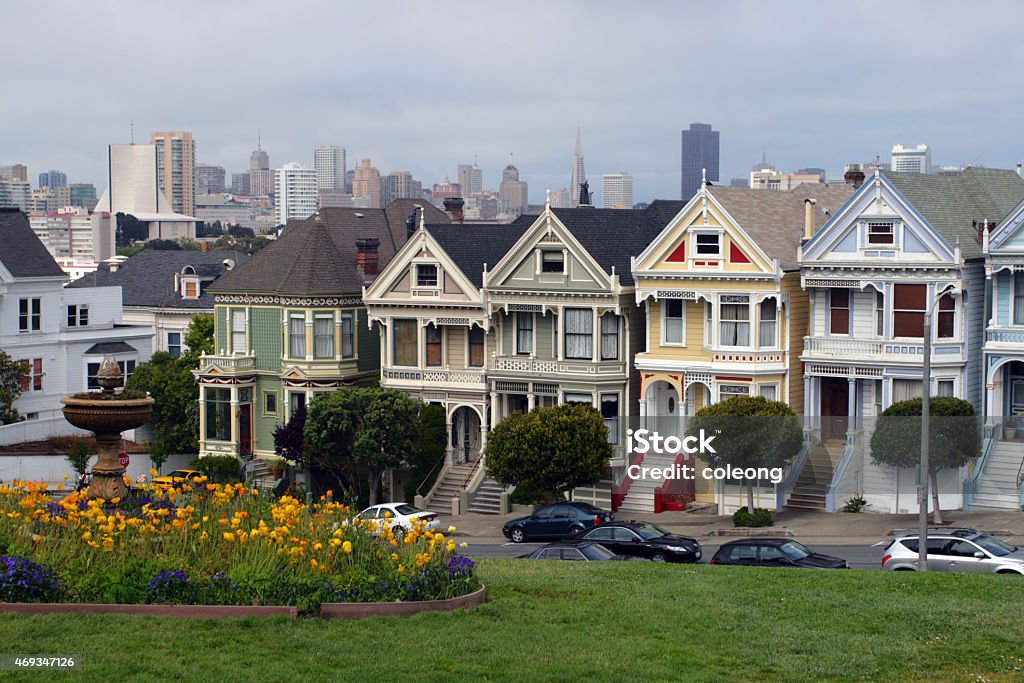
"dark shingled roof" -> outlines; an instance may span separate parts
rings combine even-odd
[[[221,250],[208,252],[147,249],[133,256],[119,266],[116,271],[111,272],[106,264],[101,264],[97,271],[87,274],[70,284],[70,288],[84,288],[104,286],[120,286],[122,290],[122,305],[127,306],[191,309],[213,309],[215,298],[205,290],[212,284],[208,279],[219,277],[229,271],[222,261],[229,259],[235,262],[236,266],[247,261],[250,257],[240,252]],[[174,288],[174,273],[180,273],[185,266],[192,266],[202,282],[201,296],[197,299],[185,299]]]
[[[530,225],[536,220],[536,215],[525,218],[521,217],[511,224],[434,224],[425,226],[427,230],[467,278],[479,289],[482,285],[482,277],[484,265],[491,269],[503,258]]]
[[[92,355],[124,353],[133,353],[138,350],[126,342],[120,341],[115,342],[102,342],[94,344],[85,351],[83,355]]]
[[[992,224],[999,224],[1024,198],[1024,180],[1013,171],[970,167],[955,176],[943,176],[893,172],[885,172],[885,176],[928,222],[955,248],[958,240],[964,259],[979,258],[983,255],[972,221],[982,222],[986,219]]]
[[[356,239],[375,238],[379,240],[379,268],[383,269],[407,239],[406,220],[415,207],[424,207],[426,222],[437,223],[450,220],[447,214],[426,201],[405,199],[393,202],[383,209],[341,208],[323,208],[318,215],[305,220],[289,222],[279,238],[256,254],[246,263],[223,276],[210,288],[210,292],[244,292],[305,295],[332,295],[360,293],[364,283],[356,268]]]
[[[0,208],[0,262],[15,278],[24,277],[58,277],[66,275],[32,229],[26,215],[16,208]]]
[[[798,271],[797,252],[804,231],[805,221],[805,199],[815,199],[813,214],[815,232],[846,203],[853,193],[853,186],[804,183],[789,191],[777,191],[719,186],[709,187],[709,191],[739,225],[769,257],[778,259],[783,271]]]

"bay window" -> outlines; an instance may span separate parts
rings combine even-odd
[[[314,358],[320,359],[333,358],[335,354],[334,351],[334,320],[333,316],[316,316],[314,319]]]
[[[849,335],[850,329],[850,289],[833,288],[829,290],[829,334]]]
[[[1015,272],[1013,276],[1013,302],[1012,325],[1024,325],[1024,272]]]
[[[528,355],[533,352],[533,338],[534,318],[533,313],[526,313],[520,312],[516,314],[516,354]]]
[[[923,338],[924,319],[926,310],[927,287],[923,284],[898,284],[893,287],[893,333],[895,337],[918,338]]]
[[[289,357],[301,359],[305,358],[306,352],[305,327],[305,319],[304,315],[298,314],[289,316]]]
[[[354,356],[354,315],[351,311],[341,314],[341,353],[342,357],[349,358]]]
[[[440,327],[430,324],[425,329],[426,359],[426,365],[430,367],[440,367],[443,363],[443,333]]]
[[[235,354],[245,354],[247,350],[246,337],[246,311],[243,309],[231,309],[231,351]]]
[[[664,320],[663,327],[663,343],[668,344],[683,344],[684,338],[684,325],[685,303],[682,299],[667,299],[663,301]]]
[[[600,356],[601,360],[617,360],[619,356],[619,316],[611,312],[607,312],[600,318],[601,328],[600,330],[601,336],[600,340],[601,348]]]
[[[940,339],[947,339],[955,337],[955,299],[949,294],[943,294],[938,301],[938,308],[936,322],[936,337]]]
[[[766,299],[760,303],[759,342],[759,348],[773,348],[777,346],[777,315],[778,311],[775,299]]]
[[[482,367],[484,364],[485,350],[485,337],[483,328],[474,326],[469,329],[468,334],[468,365],[471,367]]]
[[[750,346],[750,308],[748,303],[738,303],[726,302],[732,299],[741,297],[730,296],[723,298],[723,302],[720,307],[720,337],[719,342],[720,346],[746,347]]]
[[[417,346],[417,321],[412,319],[395,319],[393,323],[393,365],[414,366],[418,365]]]
[[[206,439],[218,441],[231,441],[231,414],[230,389],[205,387],[205,425]]]
[[[565,318],[564,324],[565,354],[566,359],[591,359],[593,355],[593,313],[590,309],[566,308],[564,312]]]

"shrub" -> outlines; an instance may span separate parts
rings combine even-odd
[[[865,499],[860,494],[847,500],[842,510],[842,511],[852,513],[861,512],[867,504]]]
[[[150,581],[146,588],[146,604],[196,604],[198,596],[197,588],[189,579],[186,573],[179,569],[163,571]]]
[[[56,602],[60,600],[62,591],[56,572],[50,568],[19,556],[2,556],[0,560],[0,602]]]
[[[241,463],[234,455],[197,457],[190,462],[192,468],[205,474],[211,481],[219,483],[235,483],[243,480]]]
[[[733,522],[735,527],[761,527],[774,526],[773,513],[769,510],[762,508],[754,508],[753,512],[750,512],[746,505],[737,510],[733,515]]]

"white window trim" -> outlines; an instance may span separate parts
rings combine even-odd
[[[757,385],[757,396],[762,396],[762,388],[772,387],[775,391],[775,397],[769,400],[780,401],[780,384],[777,382],[765,382]]]
[[[743,304],[736,302],[724,302],[719,298],[717,305],[717,325],[716,323],[717,331],[718,345],[716,348],[727,350],[739,349],[742,350],[752,350],[756,348],[753,336],[755,332],[759,333],[759,329],[754,324],[755,320],[753,307],[756,305],[752,302],[753,296],[751,295],[747,301],[748,315],[747,321],[748,327],[748,345],[732,345],[726,346],[721,344],[721,336],[722,314],[721,307],[725,305],[732,305],[739,306]]]
[[[260,405],[261,409],[261,414],[265,417],[271,416],[273,417],[277,417],[281,410],[281,401],[277,391],[275,390],[262,389],[260,393],[261,397]],[[275,398],[275,412],[268,412],[266,409],[266,400],[269,395],[273,395]]]
[[[691,255],[689,260],[716,259],[720,259],[724,258],[724,229],[699,229],[691,231],[692,236],[692,245]],[[718,250],[716,254],[706,253],[700,253],[698,250],[698,235],[715,235],[718,239]]]
[[[229,340],[231,347],[230,355],[247,355],[249,346],[248,324],[249,312],[247,308],[229,307],[228,312]],[[245,348],[241,350],[236,349],[234,341],[235,327],[235,312],[242,312],[244,320],[242,331],[245,337]]]
[[[294,360],[306,360],[306,353],[305,351],[307,342],[305,330],[306,328],[306,315],[303,313],[288,312],[287,344],[287,357]],[[292,320],[296,319],[302,320],[303,324],[303,345],[304,351],[301,356],[292,355],[292,349],[291,345],[292,333]]]
[[[860,221],[861,250],[884,250],[901,249],[902,243],[902,221],[895,217],[890,218],[885,218],[865,219]],[[869,239],[870,235],[868,226],[872,223],[892,223],[892,243],[871,243]]]
[[[513,351],[515,355],[524,355],[532,357],[534,356],[536,345],[536,317],[534,313],[530,312],[516,312],[513,328]],[[527,350],[521,350],[519,347],[519,321],[521,316],[530,316],[531,320],[531,348]],[[468,351],[468,332],[467,334],[467,353]]]
[[[318,361],[331,360],[337,357],[336,349],[339,340],[336,332],[337,321],[334,314],[314,314],[313,325],[313,358]],[[330,354],[326,356],[317,356],[316,351],[316,322],[319,320],[330,320],[329,328],[331,332],[332,343],[331,344]]]
[[[825,319],[826,332],[827,336],[834,336],[851,338],[854,337],[854,317],[853,312],[854,298],[853,294],[854,290],[847,288],[838,287],[838,288],[827,288]],[[847,311],[848,324],[847,325],[848,333],[836,333],[831,330],[832,309],[831,294],[836,289],[846,290],[848,294]]]
[[[682,315],[681,319],[682,323],[681,338],[681,342],[669,342],[667,339],[667,323],[668,319],[667,312],[667,305],[669,301],[675,301],[672,299],[663,299],[659,302],[661,305],[661,346],[667,347],[686,348],[686,326],[687,308],[685,300],[680,299],[682,306]]]
[[[416,289],[438,289],[441,287],[442,277],[442,271],[439,265],[433,262],[419,262],[414,264],[414,280]],[[421,285],[419,281],[420,268],[425,266],[432,266],[435,270],[435,285]]]
[[[1011,270],[1009,280],[1009,291],[1010,293],[1008,305],[1008,315],[1006,327],[1017,329],[1024,329],[1024,323],[1014,323],[1014,301],[1016,294],[1016,272]],[[996,301],[996,306],[998,306],[998,301]],[[993,296],[994,300],[996,298],[994,294]]]
[[[422,349],[423,369],[447,368],[447,335],[445,332],[445,326],[435,324],[433,325],[422,325],[422,335],[423,345]],[[428,361],[428,350],[427,329],[432,326],[440,332],[441,359],[439,365],[430,365]]]
[[[781,335],[781,315],[782,311],[775,295],[768,296],[756,303],[757,313],[757,338],[759,350],[779,350],[781,347],[780,341]],[[767,346],[762,346],[760,342],[761,336],[761,325],[762,321],[761,314],[761,307],[766,301],[772,301],[777,315],[773,321],[775,328],[775,332],[773,342]]]

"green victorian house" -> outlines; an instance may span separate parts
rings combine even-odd
[[[448,215],[424,201],[398,200],[384,209],[323,208],[314,218],[289,223],[280,237],[247,262],[222,276],[208,291],[215,296],[215,354],[204,356],[195,374],[200,387],[200,455],[268,456],[274,455],[273,432],[276,426],[286,422],[298,407],[307,404],[316,393],[376,382],[380,371],[379,333],[369,329],[361,291],[404,244],[408,236],[407,219],[417,207],[423,207],[432,222],[449,221]]]

